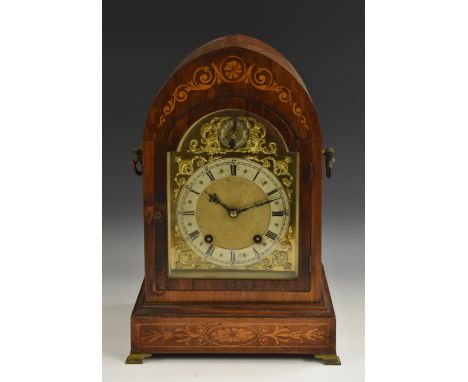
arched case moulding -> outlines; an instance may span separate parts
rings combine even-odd
[[[321,219],[323,166],[328,177],[332,171],[333,149],[323,149],[321,132],[316,111],[304,83],[290,63],[279,53],[261,41],[241,35],[231,35],[213,41],[192,52],[177,68],[155,98],[148,115],[142,146],[133,162],[137,174],[143,176],[144,208],[145,277],[131,317],[131,352],[126,363],[141,363],[144,358],[159,354],[291,354],[316,356],[328,364],[340,364],[336,352],[336,322],[330,294],[321,261]]]

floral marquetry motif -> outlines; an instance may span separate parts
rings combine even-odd
[[[210,65],[199,67],[194,71],[191,80],[176,87],[170,98],[163,107],[161,116],[159,118],[159,126],[163,125],[167,118],[174,110],[178,103],[184,103],[188,98],[190,93],[194,91],[205,91],[217,85],[224,83],[242,83],[261,91],[270,92],[275,93],[279,102],[289,104],[292,112],[299,120],[300,124],[309,129],[309,127],[302,108],[295,99],[291,90],[287,87],[279,83],[270,69],[253,64],[247,65],[243,59],[237,56],[228,56],[219,63],[213,62]]]
[[[223,69],[224,71],[224,75],[231,80],[237,80],[241,75],[243,71],[243,67],[239,62],[235,60],[230,60],[232,61],[227,62]]]
[[[173,325],[139,325],[139,336],[141,340],[141,345],[148,346],[252,346],[305,346],[323,346],[327,344],[328,338],[328,328],[327,324],[319,325],[266,325],[252,324],[232,325],[211,323],[196,325],[185,324]]]
[[[221,327],[216,327],[210,330],[207,334],[208,339],[212,342],[219,345],[232,345],[247,344],[254,341],[258,338],[258,334],[256,330],[252,327],[230,326],[219,326]]]

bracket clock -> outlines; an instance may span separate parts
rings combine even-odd
[[[322,167],[331,175],[334,149],[323,149],[321,132],[316,111],[304,83],[290,63],[279,53],[261,41],[241,35],[231,35],[210,42],[191,53],[177,68],[155,98],[148,115],[142,144],[133,163],[136,173],[143,176],[145,277],[131,316],[131,351],[126,363],[142,363],[144,358],[161,354],[290,354],[315,356],[328,364],[340,364],[335,345],[336,322],[330,294],[321,261],[321,221]]]

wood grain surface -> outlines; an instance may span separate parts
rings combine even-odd
[[[158,93],[149,111],[143,138],[143,164],[145,277],[131,317],[131,352],[137,357],[152,354],[311,354],[332,355],[336,353],[336,321],[330,294],[321,261],[322,155],[322,136],[317,113],[304,83],[292,65],[278,52],[264,43],[246,36],[232,35],[215,40],[197,49],[184,59]],[[167,165],[167,151],[175,151],[186,130],[205,115],[224,109],[239,109],[254,113],[270,122],[276,128],[267,131],[268,136],[274,140],[284,139],[283,149],[300,154],[299,177],[300,225],[298,278],[291,280],[252,280],[168,278]]]

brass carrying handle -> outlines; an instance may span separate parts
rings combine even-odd
[[[329,147],[322,151],[323,156],[324,154],[325,162],[325,167],[327,179],[328,178],[332,177],[333,165],[335,161],[334,153],[334,149],[331,147]]]
[[[135,159],[134,159],[131,161],[133,169],[136,174],[136,175],[141,176],[143,173],[143,163],[142,158],[143,152],[141,147],[137,147],[139,148],[134,149]]]

